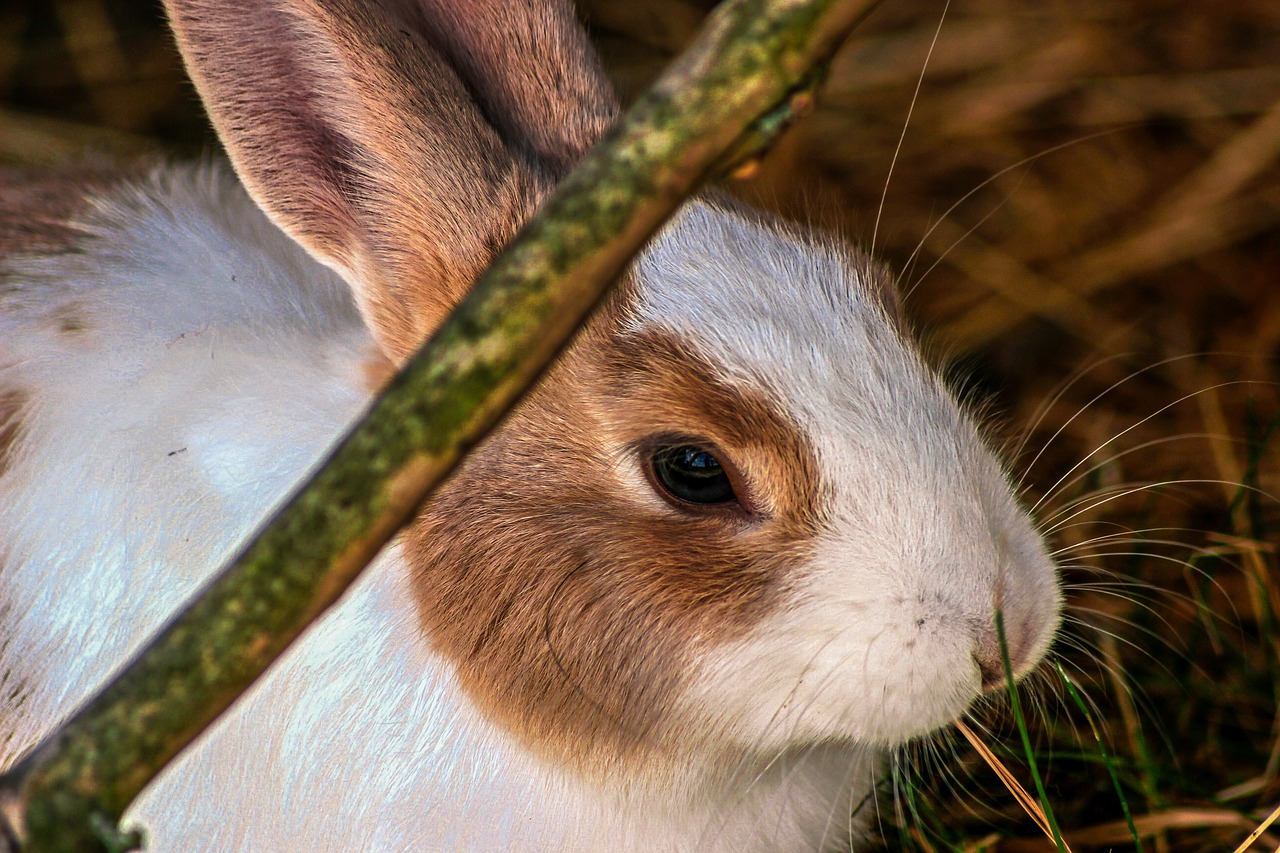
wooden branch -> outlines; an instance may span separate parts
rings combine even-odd
[[[594,150],[492,266],[435,336],[413,358],[324,466],[200,597],[159,634],[133,663],[64,727],[0,780],[1,845],[26,851],[128,850],[139,842],[114,828],[129,803],[163,766],[210,724],[317,617],[328,608],[462,457],[537,378],[634,254],[683,200],[706,180],[766,146],[794,111],[791,97],[811,82],[814,67],[832,52],[873,0],[739,0],[714,12],[701,36]]]

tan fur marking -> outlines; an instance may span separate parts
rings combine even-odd
[[[89,329],[89,324],[80,306],[72,304],[64,304],[56,307],[53,319],[60,334],[70,338],[79,338]]]
[[[377,394],[387,385],[396,373],[396,366],[379,350],[372,350],[361,365],[363,386],[370,394]]]
[[[786,524],[796,524],[795,535],[809,535],[817,521],[819,476],[815,455],[797,425],[781,413],[779,406],[756,390],[734,386],[718,376],[714,368],[678,337],[663,333],[649,333],[624,339],[615,344],[601,364],[610,392],[606,409],[595,413],[619,441],[633,441],[653,432],[655,415],[673,431],[708,437],[729,453],[731,460],[746,470],[749,482],[765,487],[754,489],[750,497],[758,509]],[[630,413],[642,413],[638,423],[631,422]]]
[[[3,477],[11,464],[15,448],[21,435],[21,424],[20,413],[29,398],[26,393],[16,389],[0,389],[0,477]]]
[[[694,657],[745,634],[773,609],[803,563],[820,513],[816,458],[798,428],[760,393],[729,385],[677,339],[651,336],[620,342],[587,335],[495,436],[477,451],[431,503],[406,537],[423,624],[434,646],[455,661],[463,686],[481,706],[535,749],[587,772],[602,772],[623,756],[659,761],[689,748],[672,710]],[[766,513],[753,516],[678,511],[656,497],[632,492],[639,461],[629,449],[635,438],[674,431],[709,438],[731,455]]]

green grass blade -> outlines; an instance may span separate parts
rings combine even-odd
[[[1130,807],[1126,798],[1110,755],[1101,737],[1100,732],[1088,707],[1072,681],[1059,662],[1055,661],[1053,665],[1065,685],[1071,697],[1086,719],[1094,736],[1098,751],[1107,770],[1121,806],[1125,820],[1138,853],[1143,853],[1143,847],[1133,819]]]

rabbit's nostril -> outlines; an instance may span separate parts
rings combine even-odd
[[[1005,673],[998,651],[994,657],[986,654],[979,650],[975,650],[973,656],[979,670],[982,690],[989,693],[994,692],[1004,685],[1006,680]]]
[[[983,626],[978,630],[972,654],[979,671],[982,691],[989,693],[998,690],[1006,683],[1007,678],[1000,647],[999,637],[993,623]],[[1016,644],[1009,642],[1011,664],[1016,672],[1016,659],[1013,653]]]

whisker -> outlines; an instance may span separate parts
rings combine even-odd
[[[1108,495],[1094,503],[1070,513],[1062,520],[1048,526],[1045,531],[1048,535],[1061,528],[1064,524],[1100,507],[1133,495],[1168,487],[1195,485],[1238,485],[1225,480],[1214,478],[1182,478],[1142,484]],[[1273,498],[1270,494],[1256,487],[1244,486],[1249,490],[1268,498]]]
[[[1080,471],[1068,480],[1056,483],[1054,489],[1059,493],[1068,489],[1094,473],[1132,455],[1155,448],[1188,440],[1201,439],[1213,441],[1226,441],[1237,444],[1247,445],[1246,440],[1229,437],[1225,438],[1215,433],[1186,433],[1177,435],[1161,437],[1130,447],[1099,460],[1093,465]],[[1085,456],[1086,460],[1094,455],[1095,451]],[[1230,481],[1234,485],[1240,485],[1234,481]]]
[[[1189,552],[1194,556],[1208,556],[1211,549],[1181,540],[1164,538],[1168,534],[1194,534],[1200,532],[1195,528],[1167,526],[1139,528],[1128,528],[1111,523],[1085,519],[1081,521],[1065,522],[1054,531],[1060,534],[1067,529],[1096,527],[1102,525],[1117,526],[1119,529],[1094,536],[1054,548],[1050,552],[1055,558],[1066,557],[1079,552],[1082,556],[1094,554],[1086,549],[1096,546],[1122,544],[1141,544],[1174,548]]]
[[[1110,128],[1060,143],[1023,158],[995,172],[976,185],[945,209],[939,218],[939,222],[943,221],[965,202],[983,189],[1004,176],[1059,151],[1123,131],[1127,128]],[[904,270],[911,268],[928,239],[938,227],[938,223],[934,223],[922,236],[902,266]],[[903,288],[904,296],[909,297],[918,286],[922,276]]]
[[[917,103],[919,99],[924,80],[950,6],[950,0],[945,1],[930,44],[916,81],[915,87],[901,131],[890,162],[889,169],[884,181],[871,236],[870,245],[872,252],[875,248],[880,224],[886,201],[888,189]]]
[[[1228,380],[1210,387],[1188,393],[1159,408],[1110,437],[1064,473],[1032,508],[1032,513],[1036,512],[1041,504],[1057,492],[1064,482],[1090,458],[1099,451],[1113,444],[1129,433],[1166,412],[1202,394],[1238,385],[1269,385],[1273,383],[1260,383],[1254,380]],[[1120,386],[1138,376],[1160,367],[1197,356],[1183,355],[1169,358],[1135,372],[1113,384],[1090,400],[1065,422],[1048,440],[1028,467],[1032,467],[1038,462],[1046,448],[1066,429],[1092,405]]]
[[[1020,439],[1007,457],[1011,459],[1019,459],[1024,452],[1027,443],[1049,413],[1076,384],[1084,380],[1090,373],[1112,362],[1125,357],[1121,354],[1112,354],[1098,359],[1074,371],[1066,380],[1059,383],[1052,393],[1039,403],[1033,411],[1029,423],[1022,428]]]

